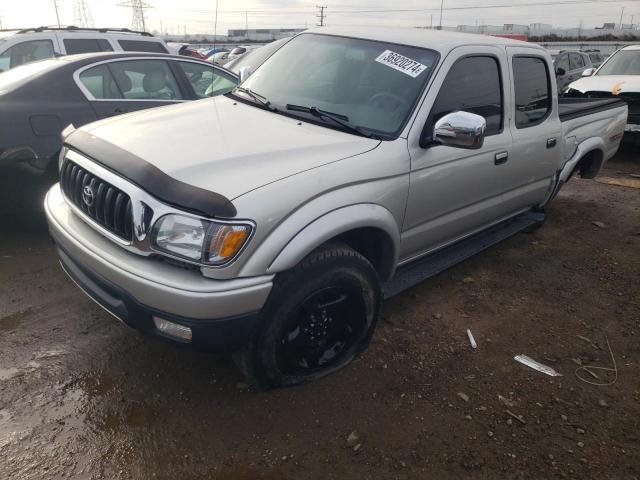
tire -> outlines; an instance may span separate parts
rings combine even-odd
[[[346,245],[332,244],[320,248],[311,253],[290,271],[281,273],[276,277],[272,291],[263,310],[263,321],[246,346],[235,356],[236,362],[254,388],[261,390],[296,385],[317,379],[342,368],[348,364],[369,345],[378,319],[382,297],[379,278],[371,263],[364,257]]]

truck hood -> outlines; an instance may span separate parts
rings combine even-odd
[[[173,179],[223,196],[231,200],[247,192],[289,176],[374,149],[381,142],[294,119],[224,97],[215,98],[147,110],[97,122],[78,129],[100,140],[114,145],[158,169]],[[66,140],[73,146],[73,134]],[[85,149],[84,153],[91,157],[92,152]]]
[[[577,90],[582,93],[591,92],[604,92],[611,93],[615,95],[627,93],[636,93],[640,92],[640,75],[625,75],[621,76],[613,75],[606,75],[600,76],[596,75],[594,76],[582,78],[570,84],[568,88]]]

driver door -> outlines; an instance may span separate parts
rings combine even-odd
[[[411,159],[410,187],[402,237],[401,261],[407,261],[485,228],[505,216],[507,211],[502,203],[502,194],[508,188],[506,170],[512,146],[512,140],[508,118],[510,99],[510,77],[505,50],[490,46],[457,48],[445,58],[430,88],[420,111],[409,133],[409,150]],[[465,111],[486,117],[487,129],[483,147],[473,150],[435,144],[432,140],[434,124],[440,117],[455,111]]]

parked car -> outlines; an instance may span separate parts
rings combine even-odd
[[[242,56],[251,51],[261,48],[261,45],[253,45],[251,46],[239,46],[232,49],[230,51],[227,58],[227,61],[231,61]]]
[[[49,166],[55,167],[61,144],[60,134],[70,123],[77,127],[101,119],[139,110],[228,93],[237,83],[236,75],[207,62],[161,54],[104,53],[68,56],[31,63],[0,74],[0,166],[19,163],[38,173],[46,171]]]
[[[619,50],[612,55],[595,71],[593,75],[582,78],[570,84],[565,95],[572,98],[617,98],[625,101],[628,105],[628,118],[626,123],[624,140],[640,144],[640,45],[630,45]]]
[[[382,301],[517,232],[541,224],[547,204],[574,172],[591,179],[618,148],[628,110],[619,100],[570,100],[559,106],[551,59],[543,47],[508,39],[419,29],[323,28],[299,34],[274,53],[235,92],[208,101],[158,109],[68,131],[60,163],[60,184],[49,190],[44,206],[63,269],[89,296],[123,322],[148,333],[204,348],[235,351],[238,364],[254,386],[266,388],[298,384],[336,371],[365,350],[374,332]]]
[[[228,62],[229,52],[230,51],[219,51],[212,54],[207,57],[207,61],[208,61],[216,65],[223,66]]]
[[[593,49],[591,50],[586,50],[585,53],[587,53],[591,61],[592,65],[592,67],[597,69],[604,61],[605,57],[604,56],[600,51],[601,50]]]
[[[225,68],[239,75],[241,69],[248,66],[253,71],[254,71],[282,46],[288,42],[292,38],[284,38],[272,42],[261,47],[250,51],[245,54],[230,61],[225,64]]]
[[[71,26],[62,28],[50,27],[41,27],[29,29],[0,31],[0,72],[31,62],[57,56],[96,52],[135,52],[168,53],[167,47],[161,39],[157,38],[146,32],[136,32],[126,29],[100,29],[80,28]]]
[[[573,81],[578,79],[589,69],[594,68],[591,60],[589,54],[578,51],[561,51],[556,57],[554,61],[554,67],[556,74],[556,79],[559,93],[562,93],[565,88]]]

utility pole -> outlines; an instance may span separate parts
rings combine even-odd
[[[246,39],[248,42],[249,38],[248,19],[248,11],[245,11],[245,33]]]
[[[74,25],[82,27],[90,28],[94,26],[93,18],[86,0],[76,0],[74,6]]]
[[[443,10],[443,6],[444,0],[441,0],[440,15],[439,30],[442,30],[442,24]]]
[[[61,26],[59,16],[58,8],[58,4],[57,0],[54,0],[53,3],[55,11],[57,23],[58,28],[62,27]]]
[[[319,14],[315,16],[319,18],[319,22],[317,26],[321,26],[319,27],[325,26],[325,22],[326,16],[324,12],[324,10],[328,7],[326,6],[322,6],[316,5],[316,9],[317,7],[319,10]]]
[[[626,7],[621,7],[620,24],[620,30],[622,30],[622,26],[623,16],[625,8]]]
[[[146,31],[146,22],[145,17],[144,10],[151,8],[153,8],[153,6],[146,3],[141,0],[130,0],[123,3],[118,4],[118,6],[131,8],[132,12],[132,29],[136,31]]]
[[[430,28],[432,31],[433,27],[433,14],[430,14]]]
[[[2,16],[0,16],[0,30],[2,30]]]

